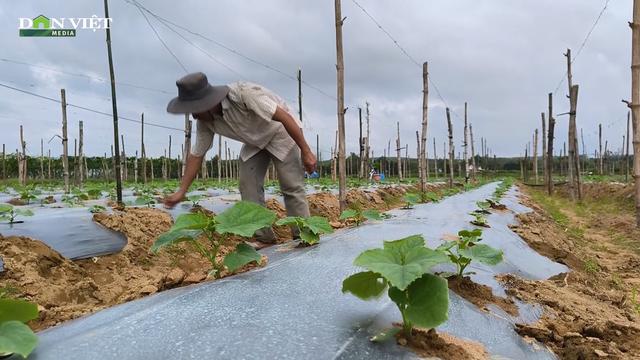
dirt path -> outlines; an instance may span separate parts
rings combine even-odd
[[[85,260],[71,261],[63,257],[42,242],[22,237],[0,237],[0,255],[4,260],[5,271],[0,274],[0,292],[32,301],[38,304],[41,310],[39,319],[30,324],[37,331],[74,318],[167,289],[205,281],[211,264],[189,248],[189,244],[183,243],[154,255],[149,252],[150,247],[157,237],[171,227],[172,219],[168,213],[158,209],[128,208],[123,211],[117,211],[112,214],[96,214],[94,220],[108,228],[121,232],[127,237],[128,243],[121,253]],[[402,187],[383,187],[375,191],[350,190],[348,196],[349,205],[386,210],[401,206],[401,197],[406,191]],[[308,197],[312,215],[328,216],[335,228],[345,226],[338,221],[339,207],[336,196],[328,193],[317,193]],[[291,239],[289,228],[276,228],[279,243]],[[267,205],[281,217],[286,215],[283,206],[276,201],[270,201]],[[234,241],[228,248],[222,249],[222,256],[236,246]],[[241,271],[245,271],[257,265],[249,265]],[[263,265],[268,260],[263,257]]]
[[[586,184],[584,190],[586,201],[577,205],[571,203],[561,188],[556,196],[550,197],[538,190],[524,188],[523,203],[533,209],[533,213],[519,215],[520,224],[513,228],[532,248],[544,255],[569,267],[573,271],[542,281],[530,281],[507,275],[500,278],[508,288],[508,293],[520,299],[541,304],[545,310],[541,320],[533,326],[518,325],[517,329],[520,334],[535,338],[549,346],[563,359],[595,359],[604,357],[614,359],[640,359],[640,295],[636,295],[640,289],[640,231],[635,228],[630,187],[614,184]]]

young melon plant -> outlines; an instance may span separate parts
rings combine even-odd
[[[451,262],[457,265],[457,276],[462,277],[465,273],[465,269],[470,265],[472,261],[477,261],[484,264],[493,266],[499,264],[503,259],[503,251],[496,249],[484,244],[478,244],[482,239],[482,230],[476,229],[471,231],[467,230],[459,231],[457,239],[452,241],[446,242],[436,249],[447,254]]]
[[[187,241],[204,257],[210,261],[212,268],[210,274],[219,279],[225,266],[230,273],[251,262],[258,262],[261,258],[260,254],[252,247],[244,243],[238,244],[233,252],[227,254],[221,263],[217,258],[222,246],[227,245],[231,234],[247,238],[253,236],[257,230],[271,226],[276,218],[275,213],[255,203],[240,201],[230,208],[216,216],[208,216],[202,213],[195,213],[183,214],[178,217],[169,231],[161,235],[154,243],[150,249],[155,253],[167,246]],[[206,246],[197,240],[202,234],[206,239]]]
[[[32,211],[28,209],[22,209],[16,208],[9,204],[0,204],[0,220],[7,221],[9,222],[9,224],[21,223],[24,221],[15,220],[19,216],[32,216],[34,215]]]
[[[328,234],[333,232],[333,229],[326,218],[318,216],[312,216],[307,218],[290,216],[277,221],[275,225],[282,226],[286,225],[290,226],[294,226],[298,228],[300,232],[300,237],[302,242],[307,245],[313,245],[319,242],[320,236],[322,234]]]
[[[94,213],[100,213],[106,211],[106,207],[105,207],[101,205],[94,205],[89,208],[89,212]]]
[[[484,214],[482,213],[473,212],[469,214],[473,216],[474,216],[474,220],[470,221],[471,224],[481,227],[489,228],[490,227]]]
[[[204,197],[203,195],[191,195],[187,197],[187,199],[190,203],[191,202],[192,207],[196,207],[200,206],[199,203]]]
[[[405,336],[410,337],[414,326],[429,329],[434,328],[446,321],[448,317],[449,296],[447,280],[431,273],[430,269],[435,265],[449,262],[447,255],[442,252],[427,248],[424,239],[421,235],[414,235],[406,238],[394,241],[385,241],[382,248],[366,250],[355,259],[354,264],[367,270],[350,276],[343,281],[342,289],[343,293],[350,293],[361,299],[366,300],[377,298],[386,290],[389,297],[397,306],[402,316],[402,330]],[[397,333],[400,329],[393,329],[385,332],[387,338],[390,333]]]
[[[339,219],[342,220],[349,220],[354,221],[357,227],[362,223],[367,220],[382,220],[382,216],[378,210],[372,209],[362,210],[359,208],[355,208],[351,209],[347,209],[343,211]]]
[[[0,298],[0,357],[15,354],[25,358],[34,350],[38,342],[38,338],[33,332],[25,323],[38,317],[38,312],[37,305],[23,300],[4,298]]]

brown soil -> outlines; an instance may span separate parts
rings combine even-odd
[[[485,311],[490,311],[487,307],[488,304],[494,304],[512,316],[518,316],[518,308],[514,301],[510,298],[504,298],[494,295],[490,287],[473,282],[469,277],[464,277],[461,279],[455,275],[448,278],[448,283],[449,289]]]
[[[508,287],[508,293],[522,300],[542,304],[545,313],[535,325],[518,324],[516,330],[522,335],[534,338],[546,344],[563,359],[594,359],[604,357],[615,359],[640,359],[640,298],[633,299],[633,289],[640,289],[640,232],[634,227],[634,213],[626,208],[629,201],[630,187],[601,183],[597,184],[586,184],[584,188],[585,202],[577,206],[567,203],[566,195],[561,187],[558,192],[560,214],[551,214],[525,195],[523,202],[535,212],[518,216],[521,223],[513,228],[530,246],[540,253],[569,267],[571,272],[540,281],[524,280],[512,275],[503,275],[500,280]],[[540,195],[533,190],[524,188],[526,193]]]
[[[23,200],[19,198],[13,198],[8,201],[6,202],[14,206],[23,206],[28,204],[27,201]]]
[[[95,221],[107,227],[124,233],[128,239],[128,243],[121,253],[86,260],[72,261],[66,259],[41,242],[21,237],[9,237],[0,239],[0,253],[5,263],[5,271],[0,276],[0,287],[16,289],[19,296],[39,304],[41,311],[40,318],[31,324],[35,330],[40,330],[94,311],[139,298],[163,290],[206,280],[211,265],[197,253],[186,248],[191,245],[185,243],[174,246],[155,255],[149,253],[149,248],[158,235],[168,230],[172,223],[170,215],[160,210],[152,209],[127,209],[110,215],[102,213],[94,215]],[[224,254],[236,246],[234,240],[233,245],[222,250]],[[245,271],[256,265],[249,265],[239,271]]]
[[[434,358],[446,360],[481,360],[488,359],[489,355],[482,344],[468,340],[460,339],[445,333],[438,333],[432,329],[427,331],[418,329],[414,329],[412,338],[407,339],[400,333],[397,337],[397,341],[399,345],[407,346],[420,355],[429,358]]]

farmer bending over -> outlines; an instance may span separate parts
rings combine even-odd
[[[187,160],[186,169],[179,190],[164,200],[165,206],[171,208],[184,199],[189,188],[201,167],[204,156],[212,146],[214,133],[236,140],[244,144],[240,154],[240,179],[239,184],[242,200],[254,202],[265,206],[264,181],[268,167],[272,160],[275,165],[288,216],[309,217],[309,209],[305,198],[304,179],[304,170],[312,174],[316,165],[316,159],[303,135],[300,122],[290,114],[287,106],[282,99],[264,87],[248,82],[239,82],[227,85],[213,86],[209,84],[206,76],[202,72],[187,75],[177,81],[178,96],[170,101],[167,107],[168,113],[181,114],[191,114],[197,121],[196,141]],[[256,233],[258,241],[265,243],[275,243],[275,234],[271,228],[266,228]],[[294,229],[294,239],[299,235]]]

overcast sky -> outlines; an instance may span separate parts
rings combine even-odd
[[[606,1],[602,0],[529,0],[525,1],[471,0],[357,0],[418,62],[429,61],[430,75],[448,105],[459,116],[453,115],[456,148],[461,150],[464,101],[469,102],[469,119],[473,126],[477,153],[483,136],[497,156],[518,156],[540,122],[540,113],[547,109],[547,93],[553,92],[566,71],[565,49],[571,47],[575,55]],[[323,159],[328,158],[336,127],[336,91],[334,1],[270,0],[162,1],[139,0],[149,10],[244,55],[287,73],[288,77],[250,61],[210,41],[176,28],[189,43],[149,15],[149,19],[167,45],[190,71],[204,71],[214,85],[242,80],[258,82],[280,94],[297,112],[297,83],[292,79],[300,66],[304,80],[314,87],[303,86],[305,136],[314,149],[318,133]],[[104,17],[103,0],[0,1],[0,83],[59,99],[61,87],[66,89],[68,103],[111,113],[110,83],[98,80],[109,77],[104,31],[78,30],[76,38],[18,37],[18,18],[43,14],[49,17]],[[389,140],[395,138],[396,121],[400,121],[402,144],[408,144],[411,155],[416,153],[415,131],[420,127],[422,106],[422,68],[411,62],[351,0],[343,0],[345,77],[347,150],[357,152],[358,106],[371,103],[371,145],[376,156],[381,155]],[[577,126],[584,129],[585,146],[591,155],[597,144],[597,124],[602,122],[604,134],[614,152],[621,148],[627,110],[620,100],[630,96],[630,55],[631,33],[627,23],[631,18],[632,0],[612,0],[573,67],[574,83],[580,85]],[[146,121],[181,129],[185,118],[165,113],[166,104],[176,93],[175,80],[186,73],[162,45],[136,6],[121,0],[110,0],[113,46],[119,115],[137,120],[144,111]],[[45,139],[45,151],[61,154],[60,139],[46,142],[61,131],[61,105],[0,87],[0,140],[12,152],[19,146],[19,125],[24,124],[28,153],[39,155],[41,138]],[[111,118],[75,108],[68,108],[69,138],[77,137],[78,120],[84,120],[87,154],[94,155],[110,152],[113,136]],[[431,139],[435,136],[440,157],[446,133],[445,105],[432,86],[429,101],[429,154],[433,153]],[[184,135],[176,130],[146,127],[146,152],[158,156],[167,148],[170,133],[174,138],[173,154],[177,154]],[[122,120],[120,124],[128,154],[139,148],[140,132],[138,124]],[[568,112],[567,86],[564,82],[555,95],[555,113]],[[566,138],[568,116],[557,117],[558,149]],[[12,61],[31,63],[36,67],[16,64]]]

